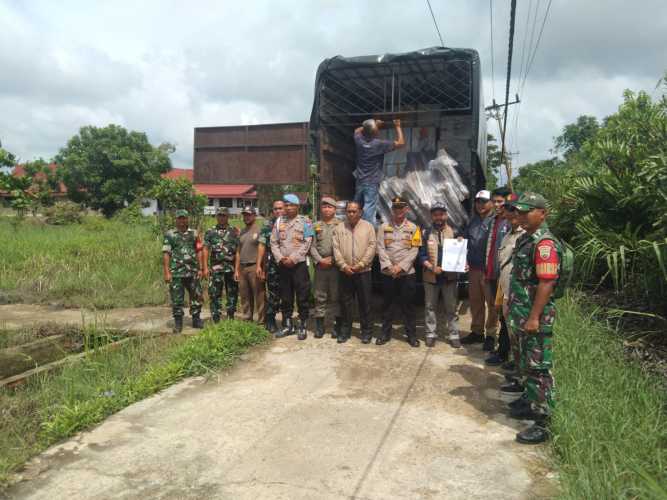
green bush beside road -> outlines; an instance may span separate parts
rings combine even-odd
[[[639,498],[644,499],[667,499],[667,394],[664,380],[625,358],[621,338],[586,312],[577,296],[571,295],[559,302],[559,317],[556,324],[555,373],[557,388],[557,407],[553,420],[553,443],[560,474],[562,498],[575,499]]]
[[[19,469],[27,460],[58,441],[99,422],[108,416],[177,382],[185,377],[199,375],[229,366],[237,356],[252,346],[267,340],[270,334],[255,324],[238,321],[225,321],[217,325],[211,325],[194,337],[169,336],[146,339],[139,338],[116,349],[91,351],[83,360],[66,365],[56,373],[36,376],[17,389],[0,389],[0,486],[7,483],[12,473]]]

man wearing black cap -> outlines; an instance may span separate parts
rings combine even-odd
[[[320,208],[322,219],[316,222],[314,226],[315,235],[310,248],[310,254],[315,266],[314,292],[315,306],[313,313],[315,320],[315,337],[320,338],[324,337],[325,323],[325,315],[328,304],[331,313],[336,320],[332,337],[337,337],[341,327],[341,321],[338,296],[339,278],[339,271],[334,262],[333,247],[333,233],[336,227],[342,222],[335,217],[336,211],[336,200],[330,197],[322,197]]]
[[[408,208],[406,200],[401,197],[395,197],[392,201],[392,222],[380,224],[377,235],[377,246],[381,269],[383,276],[382,282],[383,292],[383,319],[381,336],[376,339],[376,345],[383,345],[390,340],[391,334],[394,304],[398,305],[401,311],[409,344],[417,348],[420,344],[416,337],[416,322],[414,300],[416,288],[414,263],[421,245],[421,234],[419,228],[406,218]],[[362,337],[362,341],[371,341]]]
[[[436,202],[430,209],[432,225],[424,230],[422,237],[422,245],[419,251],[419,260],[423,269],[423,282],[425,297],[425,338],[427,347],[434,347],[437,337],[437,308],[440,294],[442,294],[444,305],[446,325],[448,331],[450,344],[457,349],[461,347],[456,311],[457,301],[458,273],[443,271],[441,266],[443,255],[444,240],[455,238],[454,230],[447,224],[448,216],[446,205]]]

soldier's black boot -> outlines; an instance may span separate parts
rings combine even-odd
[[[212,317],[212,321],[217,324],[218,323],[219,323],[221,319],[220,314],[213,314]]]
[[[175,316],[174,318],[174,322],[173,333],[177,334],[182,332],[183,328],[183,317],[181,316]]]
[[[232,320],[234,319],[235,313],[234,311],[228,311],[227,314],[227,319]]]
[[[315,332],[314,337],[319,339],[323,337],[325,332],[324,331],[325,324],[324,323],[324,318],[315,318]]]
[[[548,424],[548,419],[545,417],[541,419],[537,419],[532,426],[516,434],[516,440],[522,444],[539,444],[547,441],[549,437]]]
[[[342,323],[342,318],[340,317],[336,317],[333,329],[331,336],[333,338],[337,338],[339,337],[341,333]]]
[[[307,329],[306,324],[307,320],[303,318],[301,318],[299,322],[297,339],[300,340],[305,340],[307,337]]]
[[[192,317],[192,327],[197,329],[201,329],[205,327],[202,320],[201,319],[199,314],[193,314]]]
[[[282,320],[282,329],[276,333],[275,337],[280,338],[285,337],[294,334],[294,326],[292,318],[289,317]]]
[[[271,334],[275,334],[278,330],[278,327],[276,323],[275,316],[273,315],[267,315],[266,318],[266,328]]]

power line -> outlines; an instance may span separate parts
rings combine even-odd
[[[445,47],[444,42],[442,37],[435,17],[430,3],[430,0],[426,0],[432,19],[440,41],[442,47]]]
[[[489,0],[490,18],[490,33],[491,55],[491,65],[492,87],[492,98],[495,102],[495,80],[494,57],[494,52],[493,29],[493,14],[492,1],[494,0]]]
[[[523,89],[529,73],[531,69],[538,49],[540,44],[546,22],[548,18],[549,13],[552,2],[552,0],[549,0],[544,16],[540,30],[530,61],[527,66],[521,88]]]
[[[501,157],[501,165],[506,159],[506,133],[508,110],[509,97],[511,77],[512,58],[513,52],[514,34],[516,14],[516,0],[511,0],[510,27],[509,34],[508,57],[506,82],[505,103],[505,107],[503,119],[503,127],[501,131],[502,142]],[[511,183],[510,175],[508,175],[508,182]]]

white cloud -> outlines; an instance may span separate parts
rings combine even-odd
[[[247,2],[213,0],[193,2],[154,0],[138,2],[26,1],[0,0],[0,111],[0,137],[4,146],[26,159],[53,156],[81,126],[114,123],[146,132],[153,143],[168,141],[177,144],[174,165],[191,167],[193,128],[197,126],[247,124],[277,121],[299,121],[309,119],[316,68],[325,57],[406,51],[435,45],[437,40],[426,5],[398,0],[380,3],[353,0],[287,1],[252,0]],[[639,9],[619,0],[591,2],[555,0],[522,100],[518,134],[510,127],[511,148],[521,150],[517,164],[547,156],[554,135],[580,114],[603,116],[616,110],[624,88],[651,90],[667,65],[662,41],[667,30],[667,4],[652,0]],[[481,54],[487,102],[491,99],[488,3],[460,0],[432,3],[447,45],[476,48]],[[509,9],[504,3],[494,2],[496,100],[503,99]],[[528,2],[519,2],[515,48],[514,74],[518,76]],[[529,5],[540,5],[541,14],[547,4],[536,0]]]

